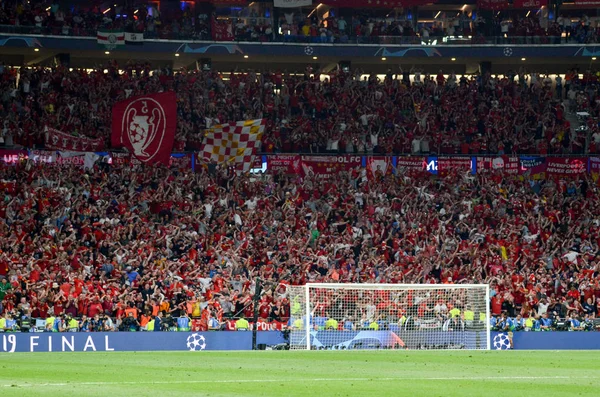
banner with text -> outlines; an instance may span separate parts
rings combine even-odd
[[[348,171],[362,165],[362,160],[361,156],[301,156],[302,176],[306,177],[307,176],[312,175],[318,178],[326,179],[335,177],[339,171]]]
[[[477,169],[477,161],[475,157],[427,157],[425,166],[428,173],[445,175],[452,172],[461,172],[470,170],[471,174],[475,174]]]
[[[491,170],[502,171],[508,174],[519,174],[519,157],[499,156],[497,157],[477,157],[477,170]]]
[[[268,155],[267,158],[267,166],[269,171],[273,173],[277,173],[282,172],[285,174],[300,174],[302,170],[301,163],[301,157],[298,155]]]
[[[102,150],[104,147],[104,142],[102,138],[95,139],[79,136],[74,136],[52,128],[47,128],[45,134],[45,147],[49,149],[53,149],[71,151],[77,151],[81,152]]]

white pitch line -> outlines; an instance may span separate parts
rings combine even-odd
[[[194,380],[182,381],[178,380],[170,381],[131,381],[109,382],[90,382],[50,383],[2,384],[1,387],[21,387],[25,388],[36,387],[53,387],[76,386],[99,386],[122,385],[157,385],[180,384],[225,384],[250,383],[301,382],[305,381],[316,382],[346,382],[350,381],[354,382],[387,381],[465,381],[480,380],[484,381],[491,380],[553,380],[576,379],[600,379],[600,377],[594,377],[580,376],[576,377],[570,376],[495,376],[491,377],[415,377],[379,378],[375,377],[367,378],[321,378],[275,379],[215,380]]]

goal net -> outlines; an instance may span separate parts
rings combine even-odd
[[[420,285],[386,284],[330,284],[324,283],[288,287],[290,302],[290,349],[325,350],[390,349],[457,349],[490,350],[489,285],[460,285],[424,284]]]

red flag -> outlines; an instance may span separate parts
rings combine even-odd
[[[113,147],[125,147],[140,161],[146,163],[160,163],[168,165],[170,160],[170,156],[173,146],[176,129],[177,110],[176,105],[176,94],[170,92],[134,97],[114,105],[112,113],[112,134],[111,139]]]

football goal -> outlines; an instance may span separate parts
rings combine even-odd
[[[291,309],[290,330],[290,349],[319,350],[399,349],[459,349],[490,350],[489,286],[480,284],[348,284],[310,283],[303,286],[288,286]]]

